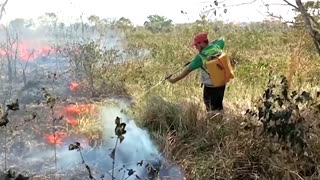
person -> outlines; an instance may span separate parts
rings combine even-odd
[[[175,83],[186,77],[189,73],[197,69],[201,68],[201,78],[200,76],[201,85],[203,88],[203,99],[207,112],[223,112],[223,102],[225,91],[225,86],[219,87],[214,87],[204,65],[205,60],[201,54],[207,50],[205,49],[214,49],[216,54],[218,54],[222,52],[224,48],[225,44],[224,39],[220,38],[210,43],[209,42],[207,33],[202,32],[198,34],[193,38],[193,46],[197,49],[199,53],[195,56],[189,65],[183,70],[181,74],[180,74],[175,77],[170,76],[167,80],[171,83]]]

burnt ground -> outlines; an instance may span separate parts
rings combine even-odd
[[[80,118],[78,111],[82,111],[84,109],[77,109],[76,112],[66,111],[70,106],[78,104],[91,104],[101,100],[99,97],[94,99],[88,97],[87,91],[75,90],[70,90],[70,84],[73,80],[69,75],[67,70],[62,68],[59,72],[51,71],[40,73],[30,73],[26,85],[21,80],[17,80],[12,87],[7,83],[3,84],[0,94],[2,105],[2,115],[5,115],[6,106],[18,100],[19,109],[15,111],[9,111],[7,118],[9,121],[6,125],[1,127],[0,134],[0,146],[2,147],[0,151],[0,168],[2,171],[0,174],[0,180],[25,179],[68,179],[72,180],[81,179],[91,179],[90,174],[97,179],[111,179],[112,160],[110,153],[115,143],[111,143],[102,137],[105,130],[98,128],[104,125],[97,118],[93,118],[95,121],[77,128],[71,122]],[[159,175],[163,177],[169,176],[181,178],[180,171],[176,166],[170,167],[171,163],[160,157],[161,153],[157,155],[147,154],[155,150],[149,150],[153,144],[149,145],[144,141],[149,141],[145,134],[140,137],[141,129],[131,122],[127,121],[129,130],[137,134],[134,138],[140,138],[140,142],[134,143],[129,142],[116,151],[117,156],[116,160],[115,173],[121,179],[153,179]],[[87,166],[82,161],[81,155],[79,151],[70,151],[67,147],[75,142],[80,142],[84,150],[81,152]],[[53,96],[57,100],[52,112],[48,104],[48,99],[46,99],[43,88]],[[82,130],[86,127],[93,124],[95,129],[92,131]],[[107,131],[114,131],[115,123],[110,121],[110,129]],[[57,134],[55,142],[53,134]],[[131,98],[125,98],[127,102]],[[106,95],[101,99],[106,99]],[[92,115],[93,111],[88,113]],[[103,173],[109,170],[108,173]]]
[[[0,132],[2,140],[0,141],[0,145],[3,149],[0,158],[0,167],[6,170],[0,179],[9,179],[7,177],[15,177],[10,179],[23,179],[22,176],[32,179],[90,179],[88,170],[82,162],[81,156],[79,152],[70,152],[67,147],[75,142],[79,142],[87,150],[82,152],[85,160],[87,159],[91,172],[94,177],[101,177],[105,167],[111,169],[110,165],[112,160],[108,155],[111,146],[103,145],[103,137],[94,138],[90,137],[86,134],[80,132],[73,126],[64,119],[57,120],[54,129],[52,124],[53,117],[50,112],[50,108],[44,103],[22,106],[16,111],[10,111],[8,116],[9,122],[6,126],[2,127]],[[117,173],[122,173],[126,178],[128,175],[135,176],[134,171],[139,171],[138,176],[143,179],[142,173],[146,176],[152,176],[156,177],[159,173],[163,176],[171,176],[180,172],[176,167],[164,167],[164,165],[169,165],[169,163],[161,159],[150,161],[141,161],[131,162],[136,165],[130,165],[130,167],[120,167],[120,163],[116,167]],[[62,111],[64,108],[69,107],[67,103],[56,105],[54,113],[57,118],[65,115]],[[116,151],[119,161],[124,162],[130,162],[126,153],[122,149]],[[56,133],[57,143],[52,140],[52,133],[55,129]],[[72,154],[69,153],[73,153],[68,165],[65,160]],[[104,179],[110,179],[108,174],[103,174]],[[135,147],[123,147],[126,149]]]

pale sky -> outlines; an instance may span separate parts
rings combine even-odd
[[[93,14],[101,17],[102,18],[118,18],[122,17],[129,18],[133,23],[142,25],[147,19],[147,15],[156,14],[161,15],[173,20],[176,23],[193,22],[199,18],[199,14],[204,7],[209,3],[213,4],[213,0],[142,0],[73,0],[9,0],[9,1],[6,7],[6,12],[3,16],[1,23],[6,23],[15,18],[36,18],[42,15],[46,12],[53,12],[57,14],[60,20],[74,19],[78,19],[83,12],[84,17],[87,17]],[[255,2],[249,5],[245,5],[228,8],[228,12],[223,16],[223,20],[228,22],[233,21],[239,22],[260,21],[265,18],[266,9],[263,5],[262,0],[256,0]],[[272,8],[274,12],[280,14],[285,17],[292,17],[291,7],[277,5]],[[252,0],[219,0],[224,2],[227,6],[254,1]],[[264,3],[282,3],[282,0],[263,0]],[[182,10],[188,12],[188,15],[184,15],[179,12]],[[294,0],[289,0],[289,1],[294,3]],[[291,14],[287,15],[289,11]]]

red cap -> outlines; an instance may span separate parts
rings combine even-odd
[[[207,35],[208,34],[203,32],[201,33],[200,33],[194,36],[194,40],[192,45],[197,45],[195,44],[203,42],[207,40],[208,40]]]

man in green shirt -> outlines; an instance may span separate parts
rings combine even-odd
[[[208,53],[214,54],[218,54],[222,52],[224,48],[225,43],[223,38],[218,39],[210,44],[206,33],[198,33],[194,38],[193,45],[199,52],[194,58],[188,66],[184,69],[182,73],[173,78],[173,77],[168,78],[168,82],[175,83],[184,78],[191,72],[197,69],[201,68],[201,76],[200,80],[203,87],[203,100],[207,111],[214,111],[219,110],[217,111],[223,110],[223,101],[225,89],[225,86],[219,87],[214,87],[204,65],[206,58],[201,55],[205,55]]]

